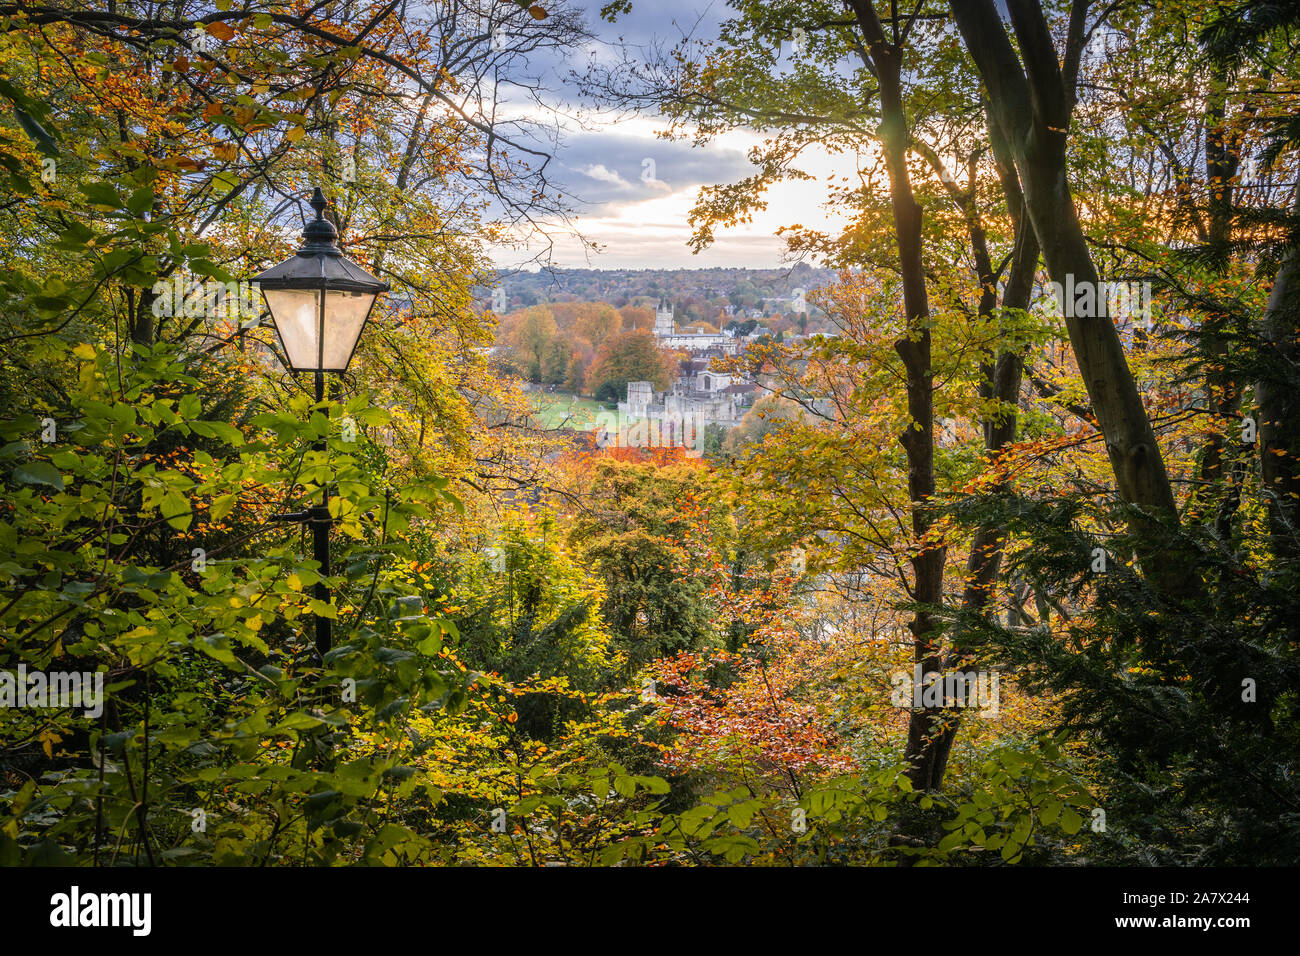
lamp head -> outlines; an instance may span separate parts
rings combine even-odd
[[[323,216],[328,203],[318,186],[309,202],[317,215],[304,227],[302,244],[294,256],[254,278],[265,299],[291,369],[298,371],[345,371],[378,295],[390,287],[342,254],[335,225]]]

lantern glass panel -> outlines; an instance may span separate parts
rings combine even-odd
[[[286,289],[262,289],[264,296],[290,365],[294,369],[314,369],[318,367],[319,351],[320,290]]]
[[[338,371],[345,370],[359,338],[366,319],[376,298],[376,293],[331,290],[326,293],[325,310],[325,336],[322,369]]]

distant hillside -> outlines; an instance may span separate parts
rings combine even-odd
[[[499,312],[540,304],[559,302],[607,302],[618,308],[645,300],[668,298],[685,319],[716,316],[722,306],[748,310],[758,309],[768,313],[790,311],[791,300],[801,291],[806,294],[812,289],[835,282],[835,272],[801,263],[787,269],[753,269],[717,267],[705,269],[566,269],[549,271],[500,273],[500,283],[505,295],[505,309],[495,309]],[[492,289],[480,289],[480,298],[490,301]]]

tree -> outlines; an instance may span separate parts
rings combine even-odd
[[[924,192],[917,194],[909,163],[918,156],[943,186],[947,201],[959,211],[977,268],[979,321],[997,324],[1000,309],[1027,309],[1039,250],[1025,230],[1016,230],[1008,295],[1000,302],[980,204],[978,174],[982,148],[969,153],[967,183],[964,189],[922,133],[968,123],[975,96],[952,105],[949,113],[908,117],[913,83],[922,83],[931,69],[945,81],[964,65],[953,60],[941,32],[925,25],[938,15],[921,4],[905,17],[891,17],[888,29],[872,3],[848,3],[855,17],[850,24],[811,10],[802,26],[815,41],[795,56],[793,72],[779,71],[771,46],[789,30],[785,11],[747,11],[723,27],[723,47],[697,60],[680,51],[639,74],[640,88],[602,75],[592,85],[622,102],[654,100],[674,117],[691,119],[694,137],[742,125],[773,132],[761,155],[760,173],[737,184],[705,188],[693,214],[697,248],[710,243],[714,226],[732,224],[762,202],[762,191],[794,173],[792,162],[809,143],[824,143],[829,135],[853,149],[868,137],[881,147],[891,203],[886,218],[867,195],[846,196],[866,207],[862,223],[838,240],[800,234],[793,245],[827,254],[847,266],[867,262],[898,272],[906,322],[895,345],[905,367],[907,412],[897,436],[908,457],[910,529],[916,544],[907,596],[918,608],[912,625],[919,662],[929,671],[943,666],[940,629],[926,609],[941,602],[945,557],[944,543],[929,534],[934,520],[930,500],[936,491],[931,323],[924,230]],[[994,453],[1015,434],[1014,408],[1020,385],[1020,342],[1007,349],[995,342],[980,365],[989,451]],[[952,721],[936,710],[916,714],[908,749],[918,786],[937,787],[943,773]],[[972,602],[996,579],[1000,537],[994,528],[974,541],[970,572],[983,582],[970,589]],[[1001,143],[991,137],[999,183],[1014,220],[1020,215],[1020,188]],[[841,82],[839,61],[845,54],[861,59],[851,85]],[[879,233],[888,228],[894,237],[884,257],[877,253]],[[914,98],[933,110],[934,97],[926,92]],[[919,79],[904,81],[904,60]]]
[[[623,306],[619,311],[622,321],[622,327],[629,330],[637,329],[648,330],[653,329],[654,321],[654,310],[645,306]]]
[[[548,384],[563,384],[568,374],[572,360],[575,354],[566,340],[556,336],[547,347],[541,370],[541,381]]]
[[[606,302],[584,303],[572,326],[574,334],[588,341],[595,348],[599,348],[609,337],[618,333],[621,329],[624,321],[622,315]]]
[[[579,352],[574,352],[571,356],[565,375],[564,384],[565,388],[572,393],[580,395],[586,393],[587,371],[588,364]]]
[[[589,490],[589,507],[575,517],[569,539],[580,549],[603,580],[607,597],[603,611],[616,643],[633,669],[677,651],[698,649],[720,637],[720,623],[708,602],[708,585],[698,553],[688,542],[698,521],[700,535],[714,548],[725,554],[732,533],[730,518],[707,471],[686,465],[663,466],[624,463],[603,459],[582,479]]]
[[[564,548],[552,514],[542,514],[506,516],[484,551],[467,551],[441,599],[446,603],[463,609],[456,617],[462,659],[471,666],[497,673],[510,682],[563,678],[567,687],[590,693],[600,690],[622,665],[613,652],[599,612],[604,599],[599,583],[577,564]],[[536,740],[551,741],[558,735],[564,720],[590,716],[591,710],[566,693],[531,693],[517,701],[518,731]]]
[[[101,713],[3,710],[1,859],[114,864],[177,861],[235,864],[431,861],[430,841],[379,807],[417,795],[429,807],[441,799],[427,777],[399,767],[395,749],[419,715],[464,707],[474,680],[440,653],[455,629],[421,603],[420,549],[466,507],[450,483],[489,484],[493,471],[471,403],[500,397],[475,347],[488,339],[469,292],[486,271],[477,236],[487,195],[521,216],[548,207],[538,180],[514,162],[509,131],[490,120],[492,94],[463,96],[521,43],[438,43],[439,31],[464,28],[451,5],[430,5],[419,25],[401,22],[393,4],[353,4],[346,10],[180,3],[142,14],[136,5],[4,5],[2,173],[14,190],[3,208],[6,270],[0,275],[3,444],[1,541],[41,541],[3,569],[2,669],[74,667],[106,679],[109,695]],[[235,310],[222,298],[238,280],[293,249],[303,183],[324,181],[346,252],[392,281],[405,308],[375,310],[348,380],[317,405],[276,362],[274,337],[237,292]],[[317,500],[331,487],[332,601],[309,596],[322,571],[301,549],[299,527],[271,520]],[[335,647],[323,661],[307,639],[311,614],[334,618]],[[570,16],[523,35],[535,50],[574,35]],[[481,134],[497,141],[491,173],[462,160]],[[525,29],[537,18],[514,6],[498,11],[497,23]],[[190,827],[196,807],[212,815],[210,828]],[[33,146],[55,164],[44,178]],[[355,393],[356,379],[375,383],[375,392]]]
[[[1048,270],[1061,289],[1100,290],[1100,278],[1085,238],[1067,181],[1067,144],[1080,56],[1088,35],[1086,1],[1072,5],[1063,54],[1059,55],[1040,5],[1034,0],[1010,0],[1008,7],[1020,52],[1013,47],[992,0],[951,3],[953,15],[988,91],[990,119],[1012,155],[1024,189],[1026,214],[1032,223]],[[1113,324],[1106,319],[1104,306],[1088,310],[1068,301],[1064,312],[1070,340],[1104,438],[1121,497],[1169,520],[1176,520],[1176,506],[1164,461]],[[1149,554],[1152,573],[1162,574],[1163,558]],[[1186,578],[1177,573],[1167,579],[1173,589],[1186,585]]]
[[[765,395],[757,400],[744,414],[739,424],[727,433],[721,444],[721,451],[732,457],[744,456],[750,447],[761,445],[768,436],[779,432],[791,422],[797,421],[805,417],[802,408],[796,403],[777,395]]]
[[[587,373],[587,385],[596,398],[625,398],[628,381],[648,381],[659,391],[667,390],[672,378],[672,365],[660,349],[651,333],[639,328],[613,336],[602,346]]]
[[[558,331],[556,323],[549,307],[535,306],[522,311],[513,318],[508,335],[508,341],[519,357],[521,368],[530,382],[541,382],[545,380],[547,360],[552,351]]]

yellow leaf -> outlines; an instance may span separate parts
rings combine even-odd
[[[72,354],[79,359],[88,360],[93,360],[95,356],[95,351],[93,346],[88,343],[80,343],[72,349]]]
[[[210,510],[211,516],[214,521],[219,521],[231,512],[237,502],[237,495],[233,493],[219,496],[213,500]]]
[[[299,141],[305,134],[305,130],[301,127],[294,127],[287,132],[285,138],[292,143]]]
[[[53,759],[53,744],[62,740],[62,737],[52,731],[47,730],[42,732],[40,736],[42,747],[47,757]]]

